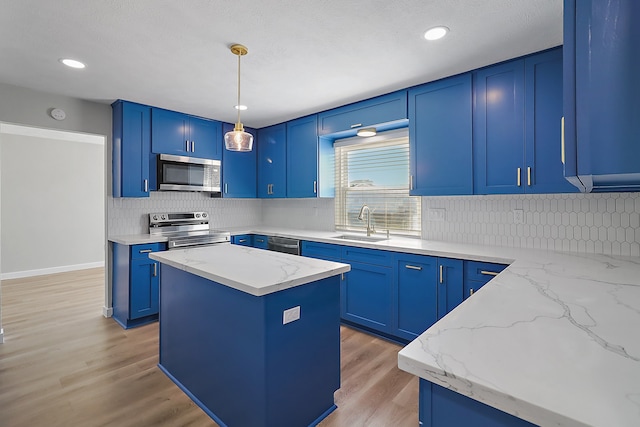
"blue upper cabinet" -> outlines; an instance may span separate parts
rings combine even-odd
[[[295,198],[316,197],[318,190],[318,147],[317,124],[317,115],[313,115],[288,122],[286,123],[287,155],[286,167],[287,181],[286,195],[290,198]]]
[[[408,97],[410,152],[411,195],[460,195],[473,194],[472,141],[472,96],[471,73],[458,76],[423,85],[409,90]]]
[[[220,160],[222,155],[222,145],[221,122],[200,118],[172,111],[156,108],[152,108],[152,152],[158,154],[169,154]]]
[[[560,48],[525,58],[525,161],[523,183],[522,187],[526,193],[564,193],[577,192],[577,189],[564,178],[562,159],[561,125],[562,121],[562,49]]]
[[[251,133],[254,137],[254,145],[252,151],[248,152],[240,152],[223,149],[222,158],[222,167],[223,197],[228,198],[255,198],[257,193],[257,131],[246,127],[245,131]],[[222,130],[223,136],[226,132],[233,131],[234,125],[227,123],[223,123]]]
[[[376,129],[381,131],[395,128],[406,125],[407,117],[407,92],[403,90],[341,107],[326,111],[318,114],[318,134],[322,136],[330,134],[340,138],[354,136],[358,128],[376,125],[382,125]]]
[[[524,191],[522,184],[524,151],[524,61],[518,60],[479,70],[475,75],[475,85],[476,105],[474,117],[474,186],[476,194],[507,194],[520,193]]]
[[[475,107],[473,123],[474,141],[474,193],[479,194],[554,193],[576,192],[564,179],[561,157],[562,87],[562,50],[559,48],[479,70],[475,75]]]
[[[611,0],[606,2],[589,0],[564,0],[564,50],[565,176],[582,191],[640,191],[640,122],[638,118],[640,107],[640,56],[637,51],[640,44],[640,27],[636,22],[640,12],[640,3],[636,0]]]
[[[149,197],[150,181],[150,169],[151,107],[124,101],[116,101],[112,106],[113,115],[112,119],[113,129],[113,168],[112,175],[113,181],[112,191],[114,197]]]
[[[258,144],[257,148],[258,158],[258,198],[282,198],[286,197],[286,184],[287,180],[286,173],[286,124],[283,123],[258,130]]]

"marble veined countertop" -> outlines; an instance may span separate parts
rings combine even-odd
[[[148,257],[171,266],[256,296],[260,296],[312,282],[347,272],[351,269],[348,264],[320,260],[247,247],[228,244],[218,244],[191,248],[151,253]]]
[[[511,264],[505,270],[399,352],[398,361],[401,369],[541,426],[601,426],[605,427],[640,426],[640,258],[631,258],[430,241],[417,239],[397,238],[375,242],[350,241],[336,238],[341,232],[312,231],[257,226],[230,229],[232,235],[250,233],[281,236],[329,243],[435,256]],[[151,256],[172,256],[170,251]],[[233,246],[266,254],[270,252]],[[124,241],[136,243],[133,235]]]

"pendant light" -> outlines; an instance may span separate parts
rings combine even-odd
[[[253,136],[249,133],[244,131],[244,127],[240,120],[240,112],[241,108],[240,97],[240,58],[248,53],[248,49],[244,46],[239,44],[235,44],[230,47],[231,53],[238,56],[238,100],[237,105],[238,115],[234,130],[226,133],[224,137],[226,150],[235,151],[247,152],[252,150],[253,140]]]

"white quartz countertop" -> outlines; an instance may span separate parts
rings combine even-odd
[[[401,369],[541,426],[640,426],[640,258],[630,258],[429,241],[396,237],[378,242],[349,241],[335,238],[342,232],[299,230],[256,226],[230,229],[232,235],[252,233],[426,255],[511,264],[508,268],[402,350],[398,357]],[[238,249],[269,254],[273,252],[233,246]],[[172,256],[165,251],[152,256]]]
[[[257,296],[261,296],[344,273],[350,271],[350,266],[345,264],[303,257],[230,244],[219,244],[192,248],[151,253],[149,257],[157,261],[230,287]]]

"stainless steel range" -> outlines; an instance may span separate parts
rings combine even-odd
[[[185,213],[149,213],[149,233],[152,235],[160,235],[168,237],[168,249],[175,249],[197,246],[230,243],[230,232],[209,229],[209,215],[205,212],[187,212]]]

